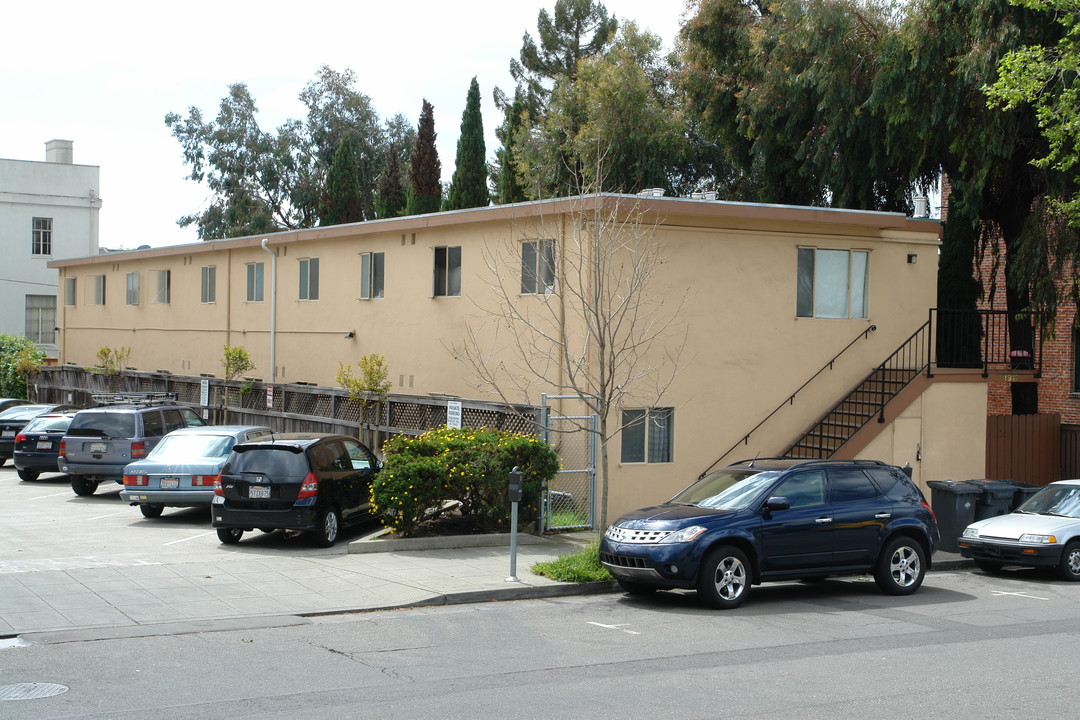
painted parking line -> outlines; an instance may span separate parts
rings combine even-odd
[[[70,495],[70,491],[65,491],[63,492],[57,493],[41,496],[31,497],[30,500],[36,500],[61,496]]]
[[[1031,595],[1027,593],[1023,592],[992,591],[992,595],[997,596],[1014,596],[1040,600],[1049,600],[1049,598]]]
[[[128,515],[131,513],[125,510],[121,511],[87,518],[84,520],[94,520],[122,515]]]
[[[216,530],[215,532],[208,532],[168,542],[162,544],[165,546],[172,545],[204,537],[215,534]]]
[[[625,625],[612,625],[599,623],[597,622],[587,621],[587,625],[588,624],[607,629],[611,629],[619,631],[625,633],[633,635],[641,634],[639,632],[624,629]]]

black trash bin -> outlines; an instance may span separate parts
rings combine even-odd
[[[1039,485],[1017,481],[1009,480],[1004,482],[1010,482],[1014,487],[1014,496],[1013,501],[1010,507],[1010,512],[1016,509],[1044,487]]]
[[[981,494],[976,503],[975,519],[980,520],[1006,514],[1014,507],[1013,503],[1016,489],[1012,481],[1006,481],[983,479],[973,479],[966,482],[980,490]]]
[[[983,493],[981,489],[965,482],[949,481],[931,481],[927,483],[931,490],[931,505],[937,520],[940,532],[940,550],[955,553],[959,552],[958,539],[968,525],[975,521],[976,504]]]

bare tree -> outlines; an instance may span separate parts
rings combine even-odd
[[[639,407],[656,405],[680,370],[687,332],[678,319],[690,295],[687,288],[658,287],[657,275],[665,260],[665,248],[656,236],[660,220],[645,210],[643,198],[593,193],[552,203],[557,211],[515,224],[510,241],[488,242],[483,250],[488,282],[497,299],[492,307],[478,307],[479,313],[467,321],[463,340],[449,349],[475,375],[477,389],[497,394],[507,404],[544,393],[573,396],[599,418],[600,476],[599,502],[601,527],[606,527],[609,477],[608,444],[623,428],[618,410],[625,406]],[[580,422],[574,430],[594,430]]]

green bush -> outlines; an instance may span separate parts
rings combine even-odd
[[[516,465],[523,473],[523,497],[519,522],[526,523],[536,518],[542,486],[555,475],[559,466],[557,455],[548,444],[533,436],[490,429],[457,429],[441,428],[416,436],[397,436],[384,443],[385,467],[373,483],[372,503],[383,516],[384,524],[405,536],[412,534],[416,526],[449,501],[460,502],[460,512],[482,530],[489,532],[505,529],[509,525],[510,507],[507,497],[507,475]]]
[[[45,355],[26,337],[4,334],[0,334],[0,397],[10,397],[28,399],[27,386],[30,375],[36,374],[36,369],[40,369],[40,364]]]
[[[536,563],[531,568],[532,572],[560,582],[586,582],[609,581],[613,580],[610,574],[599,561],[599,542],[593,542],[577,552],[559,556],[556,560]]]

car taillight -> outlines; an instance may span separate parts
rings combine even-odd
[[[297,497],[298,499],[302,498],[313,497],[318,494],[318,481],[313,472],[309,472],[305,477],[302,483]]]
[[[148,484],[148,475],[123,475],[123,484],[126,486],[144,486]]]
[[[936,522],[936,515],[931,507],[924,499],[921,504],[925,509],[929,511],[931,515]]]
[[[223,498],[225,497],[222,485],[221,476],[219,475],[214,478],[213,483],[214,496]]]
[[[207,487],[211,486],[215,486],[219,476],[215,475],[192,475],[192,486],[203,486]]]
[[[130,456],[132,459],[139,458],[144,458],[146,454],[145,442],[133,442],[131,445],[131,452]]]
[[[59,455],[64,456],[62,455],[66,455],[66,444],[64,440],[61,440],[59,446]]]
[[[14,442],[16,443],[25,442],[27,438],[28,437],[24,434],[20,433],[15,436]]]

